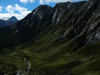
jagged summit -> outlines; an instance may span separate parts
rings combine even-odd
[[[14,16],[13,16],[6,21],[6,26],[9,26],[17,22],[18,21],[16,17]]]
[[[0,27],[10,26],[11,25],[18,21],[16,17],[12,16],[12,17],[5,21],[4,20],[0,20]]]
[[[18,21],[18,19],[14,16],[13,16],[7,20],[14,21]]]
[[[59,2],[54,6],[65,5],[70,3],[72,2],[67,1],[69,2]]]
[[[49,7],[53,8],[51,6],[45,5],[41,5],[36,8],[40,8],[41,9],[42,8]]]

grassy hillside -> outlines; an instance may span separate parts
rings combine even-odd
[[[64,43],[63,40],[56,40],[56,43],[54,39],[53,41],[52,39],[55,35],[56,34],[50,35],[52,33],[48,33],[39,40],[33,43],[31,40],[30,42],[17,46],[16,46],[10,49],[2,48],[3,52],[1,52],[0,57],[0,59],[3,61],[0,61],[1,67],[0,65],[0,70],[1,74],[5,73],[10,74],[14,74],[21,70],[26,69],[28,65],[27,64],[24,60],[24,57],[26,57],[26,59],[30,61],[31,65],[31,67],[30,71],[27,75],[31,74],[32,75],[57,75],[55,74],[62,75],[70,74],[73,75],[93,75],[91,74],[99,75],[100,73],[100,59],[99,61],[100,53],[100,43],[93,44],[89,45],[82,45],[83,35],[79,37],[72,41]]]

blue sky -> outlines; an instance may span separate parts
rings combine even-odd
[[[37,7],[42,4],[48,5],[54,7],[57,2],[65,2],[69,1],[74,2],[81,1],[83,0],[0,0],[0,19],[2,19],[6,20],[11,17],[14,16],[18,19],[19,19],[19,20],[23,18],[33,10]]]

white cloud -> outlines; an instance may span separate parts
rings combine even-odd
[[[16,9],[13,9],[20,12],[20,14],[23,12],[28,11],[26,8],[22,7],[17,4],[16,3],[14,8]]]
[[[14,16],[19,20],[23,18],[24,17],[20,14],[12,13],[14,14],[8,13],[0,13],[0,19],[7,20],[11,17]]]
[[[35,0],[29,0],[31,4],[32,3],[36,1]]]
[[[47,3],[47,4],[51,3],[64,2],[71,1],[69,2],[81,1],[83,0],[39,0],[40,4],[42,4]]]
[[[13,16],[15,16],[18,20],[19,18],[19,20],[23,18],[28,14],[31,12],[32,11],[30,11],[26,8],[22,7],[17,4],[16,3],[14,8],[12,5],[8,5],[5,9],[8,13],[0,13],[0,19],[5,19],[5,20]],[[17,11],[19,13],[14,13]]]
[[[40,0],[39,3],[41,4],[45,4],[43,0]]]
[[[15,4],[15,11],[18,11],[20,14],[21,15],[24,17],[32,11],[28,11],[28,9],[20,6],[17,4]]]
[[[32,3],[36,1],[34,0],[20,0],[20,2],[24,3],[28,3],[28,2]]]
[[[20,0],[20,2],[24,3],[28,3],[28,0]]]
[[[1,6],[0,6],[0,10],[1,12],[3,7]]]
[[[6,8],[6,11],[10,12],[8,13],[13,13],[14,11],[14,7],[10,5],[9,4]]]

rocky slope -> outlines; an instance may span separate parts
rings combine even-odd
[[[49,6],[43,5],[39,6],[23,19],[22,20],[17,22],[10,27],[10,26],[2,28],[0,28],[0,48],[4,53],[7,49],[11,49],[7,52],[14,57],[8,60],[10,61],[10,60],[14,61],[15,57],[19,61],[16,63],[17,65],[10,63],[12,62],[6,63],[6,68],[8,68],[8,65],[11,64],[15,67],[10,69],[5,73],[10,72],[7,74],[14,74],[22,69],[23,71],[23,67],[26,68],[23,66],[19,67],[20,64],[24,56],[25,57],[30,61],[31,65],[31,67],[28,75],[30,74],[33,75],[67,75],[65,74],[72,75],[84,75],[88,74],[90,75],[94,74],[99,75],[100,71],[100,58],[100,51],[99,53],[100,47],[100,1],[98,0],[90,0],[88,1],[83,1],[75,3],[70,2],[62,3],[57,3],[54,8]],[[4,74],[4,71],[0,72]],[[25,63],[22,64],[25,65]],[[14,70],[13,72],[11,71]]]

